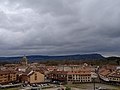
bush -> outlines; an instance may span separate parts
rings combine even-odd
[[[64,90],[71,90],[71,88],[70,87],[66,87],[66,89]]]

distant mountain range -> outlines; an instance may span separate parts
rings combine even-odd
[[[32,55],[26,56],[30,62],[36,61],[40,61],[43,60],[41,61],[45,60],[47,61],[48,60],[98,60],[106,58],[104,57],[100,54],[81,54],[83,55],[78,54],[76,55],[71,55],[57,56],[50,56],[36,55]],[[19,57],[0,57],[0,62],[7,62],[5,61],[9,62],[13,62],[20,61],[22,58],[22,56],[17,56]]]

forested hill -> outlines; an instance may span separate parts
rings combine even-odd
[[[104,59],[104,57],[100,54],[81,54],[83,55],[78,54],[76,55],[71,55],[57,56],[48,56],[38,55],[34,55],[26,56],[30,62],[44,60],[97,60]],[[0,61],[3,61],[1,62],[5,61],[9,61],[9,62],[21,60],[22,58],[22,56],[18,56],[20,57],[0,57]]]

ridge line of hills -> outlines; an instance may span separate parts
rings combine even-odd
[[[45,61],[50,60],[98,60],[105,59],[105,57],[104,57],[100,54],[77,54],[73,55],[69,55],[55,56],[49,56],[45,55],[47,56],[43,55],[30,55],[26,56],[27,58],[30,62],[36,61],[47,60]],[[18,61],[22,59],[22,56],[18,56],[14,57],[0,57],[0,62],[8,61],[11,62]]]

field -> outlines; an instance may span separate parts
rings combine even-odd
[[[74,88],[74,90],[94,90],[94,85],[91,83],[87,83],[85,84],[72,84],[66,85],[66,86]],[[118,90],[120,90],[120,86],[107,85],[105,84],[96,83],[95,86],[96,87],[101,87],[103,89]]]
[[[0,89],[1,90],[20,90],[17,88],[7,88],[5,89]]]

